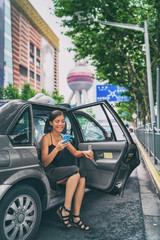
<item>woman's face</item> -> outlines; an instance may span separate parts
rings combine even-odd
[[[62,132],[65,126],[65,120],[64,115],[61,115],[57,117],[51,122],[50,120],[50,125],[53,126],[53,130],[54,130],[59,133]]]

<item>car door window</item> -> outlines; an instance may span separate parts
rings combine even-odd
[[[107,116],[108,116],[110,121],[116,137],[117,142],[118,141],[122,141],[126,140],[126,138],[122,130],[118,124],[118,123],[113,116],[105,106],[104,110],[106,111]]]
[[[86,116],[80,115],[81,114],[76,114],[77,119],[80,125],[81,129],[83,133],[84,139],[86,141],[100,141],[105,139],[103,131],[90,119],[87,119]]]
[[[40,142],[44,134],[45,120],[45,118],[37,117],[35,117],[34,120],[34,139],[36,142]]]
[[[10,141],[11,139],[12,144],[17,145],[31,145],[31,120],[29,107],[19,118],[18,120],[11,131],[11,133],[9,135]]]
[[[84,139],[86,141],[97,141],[112,140],[112,130],[111,128],[108,120],[103,109],[102,110],[101,106],[97,105],[92,107],[82,109],[82,110],[76,112],[75,115],[80,125],[81,129],[83,133]]]
[[[74,134],[71,123],[67,115],[65,115],[65,124],[66,122],[65,129],[65,134],[72,135],[73,138],[74,136]]]

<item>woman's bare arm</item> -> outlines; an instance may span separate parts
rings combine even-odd
[[[71,143],[69,143],[67,147],[67,148],[71,153],[72,155],[76,157],[80,157],[84,156],[90,159],[93,159],[94,157],[93,151],[90,150],[86,151],[80,151],[75,149]]]
[[[57,154],[58,152],[56,148],[54,148],[52,152],[49,154],[48,155],[49,140],[46,134],[44,137],[43,135],[41,146],[41,153],[42,163],[44,167],[48,166],[53,160]]]

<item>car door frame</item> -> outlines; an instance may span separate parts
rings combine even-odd
[[[96,149],[94,145],[98,144],[97,143],[87,142],[89,143],[84,142],[82,131],[79,127],[80,127],[79,123],[74,114],[75,111],[80,110],[84,108],[91,107],[99,105],[103,108],[105,105],[114,118],[123,132],[125,136],[126,140],[123,147],[123,153],[120,158],[119,163],[120,163],[115,172],[113,170],[112,179],[110,182],[107,186],[107,189],[105,186],[101,186],[101,184],[98,185],[90,183],[88,184],[89,188],[93,188],[104,191],[108,192],[113,191],[120,193],[124,191],[125,184],[132,170],[128,164],[128,163],[123,161],[123,157],[125,160],[130,152],[131,151],[136,151],[136,148],[134,143],[130,135],[122,121],[118,115],[114,110],[108,103],[107,101],[99,101],[101,102],[97,102],[89,104],[82,105],[69,110],[67,111],[71,114],[75,125],[76,125],[78,142],[79,142],[78,149],[81,150],[87,150],[88,146],[88,145],[92,145],[93,151]],[[90,160],[86,159],[86,163],[82,164],[84,169],[86,167],[83,165],[89,165],[89,167],[93,169],[93,167],[98,169],[96,165],[96,161],[91,162]],[[95,170],[95,174],[92,176],[90,181],[94,181],[94,178],[96,178],[96,171],[98,171],[99,170]],[[118,143],[121,142],[116,140],[115,134],[114,135],[114,141]],[[107,173],[106,171],[106,176],[109,175],[109,168]],[[110,145],[113,145],[114,143],[115,142],[111,141]],[[105,145],[109,145],[109,142],[106,142]],[[99,180],[98,179],[100,175],[97,176],[97,181]],[[103,145],[101,141],[99,145]],[[106,118],[108,119],[108,117],[106,114]],[[80,166],[81,168],[81,163]],[[109,177],[108,180],[109,182]]]

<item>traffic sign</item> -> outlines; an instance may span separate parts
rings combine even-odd
[[[113,85],[110,84],[106,85],[97,85],[96,88],[96,101],[107,100],[109,102],[126,102],[130,101],[130,97],[122,95],[122,93],[128,92],[127,91],[127,89],[123,87],[117,86],[119,85]]]

